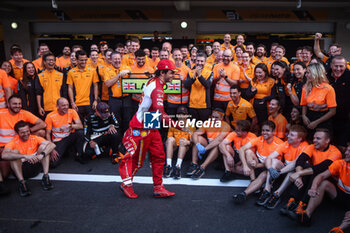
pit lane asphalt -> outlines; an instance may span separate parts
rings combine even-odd
[[[316,211],[313,217],[313,223],[311,227],[303,227],[286,217],[280,216],[279,211],[281,204],[274,210],[269,210],[254,205],[257,196],[251,196],[243,205],[235,205],[232,200],[232,194],[242,191],[245,187],[225,187],[178,185],[166,185],[167,189],[176,193],[175,198],[159,199],[152,197],[153,186],[149,184],[134,184],[135,191],[140,197],[134,200],[126,198],[120,191],[118,182],[52,181],[55,187],[52,191],[42,191],[39,180],[28,180],[33,195],[26,197],[19,197],[17,180],[9,179],[4,182],[11,190],[11,195],[4,197],[0,197],[0,233],[50,233],[74,233],[100,232],[129,233],[176,233],[180,232],[189,233],[235,232],[239,233],[272,232],[327,232],[334,226],[339,225],[346,210],[332,204],[328,201],[320,206]],[[117,175],[117,166],[111,164],[107,158],[102,158],[90,161],[88,164],[82,165],[67,157],[58,168],[50,171],[50,173],[84,174],[95,175]],[[215,178],[219,179],[223,171],[215,169],[219,163],[214,163],[207,170],[204,178]],[[142,169],[138,172],[138,176],[151,176],[151,170],[147,159]],[[187,169],[190,161],[185,161],[183,168],[183,174]]]

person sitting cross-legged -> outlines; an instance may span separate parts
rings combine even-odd
[[[6,145],[2,154],[2,159],[10,161],[11,167],[19,181],[19,190],[21,196],[27,196],[31,195],[28,185],[24,179],[32,177],[38,175],[41,170],[39,163],[40,162],[42,166],[44,175],[43,175],[41,183],[43,190],[49,190],[53,188],[53,186],[48,176],[49,169],[50,157],[49,155],[55,147],[56,145],[42,138],[31,134],[30,130],[29,123],[24,121],[20,121],[16,123],[14,128],[17,134],[10,142]]]

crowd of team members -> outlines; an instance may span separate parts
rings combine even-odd
[[[42,188],[49,191],[53,186],[48,175],[49,169],[58,166],[63,156],[73,150],[76,160],[82,163],[101,154],[110,154],[114,163],[123,157],[123,148],[120,144],[121,138],[137,109],[142,94],[123,94],[121,78],[148,78],[152,76],[160,60],[169,59],[175,63],[182,86],[181,94],[168,94],[164,103],[165,111],[179,121],[185,121],[189,118],[205,121],[209,119],[221,122],[221,128],[210,127],[162,130],[166,152],[166,163],[164,167],[164,177],[181,178],[182,162],[188,151],[192,151],[191,164],[186,174],[194,179],[201,178],[210,164],[222,155],[225,171],[220,181],[224,182],[234,179],[237,174],[250,177],[251,182],[245,191],[233,195],[235,203],[243,203],[250,194],[262,189],[256,204],[273,210],[280,202],[282,194],[291,184],[288,203],[281,209],[281,213],[288,215],[304,224],[309,224],[312,213],[322,200],[324,193],[350,208],[350,179],[348,175],[350,156],[349,135],[350,83],[349,64],[341,54],[341,47],[336,44],[331,44],[327,55],[321,52],[319,44],[322,34],[316,33],[314,47],[305,46],[297,49],[295,62],[291,64],[284,56],[286,49],[281,45],[274,43],[270,45],[270,57],[266,56],[267,50],[264,44],[245,43],[243,35],[236,36],[236,46],[231,45],[231,35],[225,34],[223,44],[216,42],[202,51],[196,46],[173,48],[170,42],[163,42],[161,50],[157,47],[141,49],[139,40],[134,38],[111,49],[106,42],[91,46],[89,55],[84,51],[82,46],[64,47],[61,57],[56,57],[45,44],[41,44],[38,51],[39,58],[31,62],[24,59],[21,49],[15,44],[11,49],[11,60],[2,62],[0,73],[0,144],[2,151],[0,190],[4,194],[8,192],[2,181],[12,169],[19,181],[19,189],[22,196],[31,195],[25,179],[37,175],[43,168]],[[331,232],[340,232],[348,226],[350,217],[346,215],[342,224]],[[177,159],[175,164],[171,161],[177,150]],[[345,152],[344,160],[340,151]]]

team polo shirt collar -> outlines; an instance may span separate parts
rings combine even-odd
[[[239,102],[236,106],[234,102],[233,100],[232,102],[234,107],[238,107],[241,106],[242,102],[242,98],[241,96]]]

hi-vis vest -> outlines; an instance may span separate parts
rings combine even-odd
[[[167,100],[169,103],[178,104],[184,104],[188,103],[189,97],[189,91],[185,88],[183,87],[183,83],[182,86],[182,95],[180,94],[168,94],[167,99]]]
[[[181,94],[168,94],[167,97],[167,102],[175,104],[187,104],[189,99],[189,91],[185,88],[184,87],[184,82],[186,79],[187,75],[190,70],[188,67],[183,64],[182,65],[182,66],[178,68],[179,72],[179,74],[183,77],[182,81],[181,85],[182,84]]]
[[[231,100],[230,93],[230,87],[229,83],[224,79],[226,78],[220,78],[220,79],[216,84],[214,92],[214,100],[219,101],[229,101]]]

